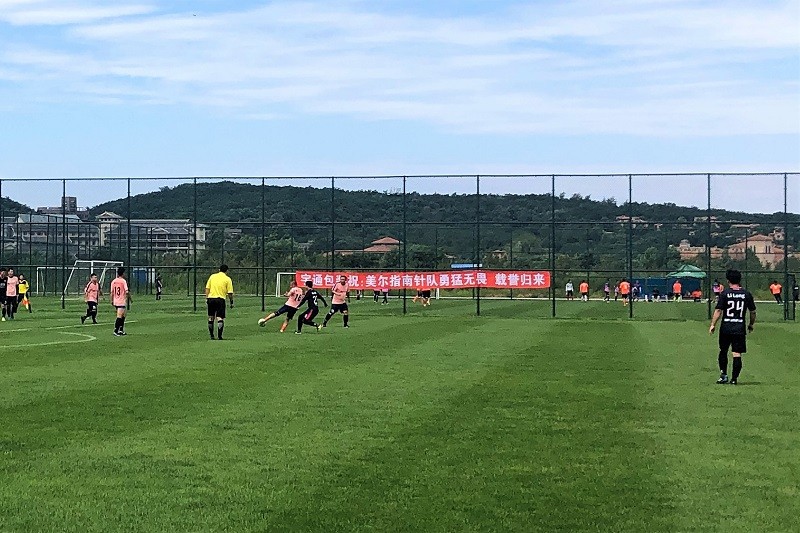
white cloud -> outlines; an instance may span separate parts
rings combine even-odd
[[[32,26],[62,24],[56,45],[16,38],[0,54],[0,79],[27,75],[29,83],[51,82],[62,100],[93,98],[104,93],[103,86],[113,87],[113,98],[135,102],[160,102],[229,108],[246,117],[262,117],[337,114],[368,120],[411,120],[461,132],[522,133],[620,133],[654,135],[765,133],[800,133],[800,92],[784,70],[800,62],[800,2],[793,0],[766,4],[754,2],[615,1],[598,3],[587,0],[506,8],[484,17],[433,17],[420,12],[400,15],[375,12],[369,2],[273,2],[249,10],[214,13],[165,13],[166,8],[134,4],[107,7],[87,1],[65,9],[60,1],[0,1],[0,20]]]

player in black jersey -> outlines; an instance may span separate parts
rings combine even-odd
[[[727,270],[726,277],[730,286],[720,294],[709,330],[710,335],[714,333],[718,320],[722,319],[719,338],[719,359],[720,377],[716,383],[720,384],[736,384],[742,368],[741,354],[746,353],[746,334],[753,331],[756,318],[756,308],[752,294],[748,291],[741,288],[741,273],[737,270]],[[733,354],[733,371],[730,381],[727,374],[728,354],[729,347]],[[749,310],[749,324],[745,327],[745,316]]]
[[[2,321],[6,321],[6,314],[7,316],[6,307],[6,301],[7,279],[6,269],[0,269],[0,307],[2,307]]]
[[[316,328],[318,332],[323,327],[313,321],[319,312],[318,301],[322,301],[326,308],[328,305],[325,299],[317,290],[313,289],[313,281],[306,281],[305,285],[308,289],[297,308],[301,307],[303,303],[308,302],[308,309],[300,315],[298,319],[296,334],[301,334],[303,325],[309,325]]]

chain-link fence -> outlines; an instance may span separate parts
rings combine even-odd
[[[168,296],[185,298],[196,311],[207,275],[226,262],[235,274],[237,292],[260,297],[263,309],[267,298],[278,293],[279,273],[299,270],[397,272],[456,271],[460,268],[549,272],[549,289],[440,289],[438,295],[472,302],[475,314],[518,312],[494,303],[507,299],[534,303],[523,308],[532,316],[603,316],[569,303],[568,287],[577,301],[585,291],[589,300],[616,301],[621,279],[632,283],[633,303],[612,316],[647,316],[643,303],[654,304],[671,299],[679,282],[679,298],[697,303],[677,316],[698,318],[710,315],[717,283],[723,285],[726,268],[742,270],[745,285],[761,301],[781,302],[781,319],[794,320],[798,293],[795,275],[800,268],[800,173],[770,174],[550,175],[506,176],[385,176],[357,177],[4,179],[0,181],[2,233],[0,240],[0,264],[24,272],[35,294],[68,297],[81,291],[86,272],[123,262],[128,268],[132,292],[153,295],[158,278]],[[19,205],[14,199],[32,195],[44,202],[59,203],[50,207]],[[392,290],[390,296],[402,300],[402,311],[407,311],[408,290]],[[82,197],[94,198],[92,209],[78,206]]]

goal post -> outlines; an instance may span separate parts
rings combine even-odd
[[[289,287],[290,282],[295,279],[296,272],[278,272],[276,275],[275,297],[281,297]]]
[[[76,260],[67,273],[66,285],[58,292],[57,288],[60,284],[62,267],[52,266],[37,267],[35,292],[36,296],[44,294],[49,290],[56,295],[62,295],[66,297],[82,295],[85,284],[92,273],[97,274],[100,285],[104,287],[107,281],[114,277],[116,268],[124,265],[123,261],[97,260]]]

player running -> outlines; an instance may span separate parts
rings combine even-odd
[[[5,308],[6,314],[9,319],[14,319],[18,306],[18,299],[17,295],[19,282],[19,278],[15,275],[14,271],[11,267],[8,271],[6,282],[6,293]]]
[[[783,287],[777,280],[773,280],[769,287],[771,293],[775,299],[778,304],[783,304],[782,295],[782,291]],[[9,272],[14,272],[10,270]]]
[[[129,293],[127,281],[124,277],[125,267],[117,267],[117,277],[111,282],[110,289],[112,304],[116,310],[116,318],[114,328],[114,336],[125,336],[124,325],[126,317],[128,304],[132,301]]]
[[[726,275],[730,287],[722,292],[716,306],[709,330],[709,334],[714,334],[717,322],[722,318],[722,324],[720,328],[719,343],[720,349],[718,359],[720,371],[720,377],[717,381],[718,384],[736,384],[742,368],[741,354],[746,353],[746,334],[753,331],[756,318],[756,307],[752,294],[740,287],[741,279],[741,273],[737,270],[727,270]],[[727,374],[728,354],[729,347],[733,351],[733,371],[730,381]],[[745,315],[749,310],[749,324],[745,328]]]
[[[307,289],[298,307],[307,302],[308,306],[307,310],[300,315],[297,322],[297,329],[296,334],[301,334],[303,324],[314,327],[319,331],[322,327],[321,325],[317,324],[313,321],[319,312],[318,300],[321,300],[325,307],[329,307],[325,299],[317,290],[313,288],[313,282],[309,280],[305,284]]]
[[[97,315],[99,298],[102,294],[101,288],[96,273],[92,273],[84,289],[84,299],[87,306],[87,310],[85,315],[81,317],[81,324],[85,323],[86,319],[92,318],[92,324],[97,324]]]
[[[27,280],[23,274],[19,274],[19,291],[18,302],[25,306],[29,313],[33,313],[32,312],[30,301],[28,296],[29,290],[29,284]]]
[[[302,288],[298,287],[296,281],[292,280],[290,285],[290,289],[283,295],[287,297],[286,302],[276,311],[271,313],[265,317],[258,320],[258,325],[264,327],[269,320],[281,315],[287,314],[280,328],[282,334],[286,329],[290,320],[294,317],[304,298],[304,292]]]
[[[340,276],[340,281],[335,284],[332,289],[332,305],[323,322],[322,327],[327,327],[327,324],[334,314],[338,311],[343,315],[343,324],[344,328],[349,328],[349,315],[348,306],[346,300],[349,289],[347,282],[347,276]]]

